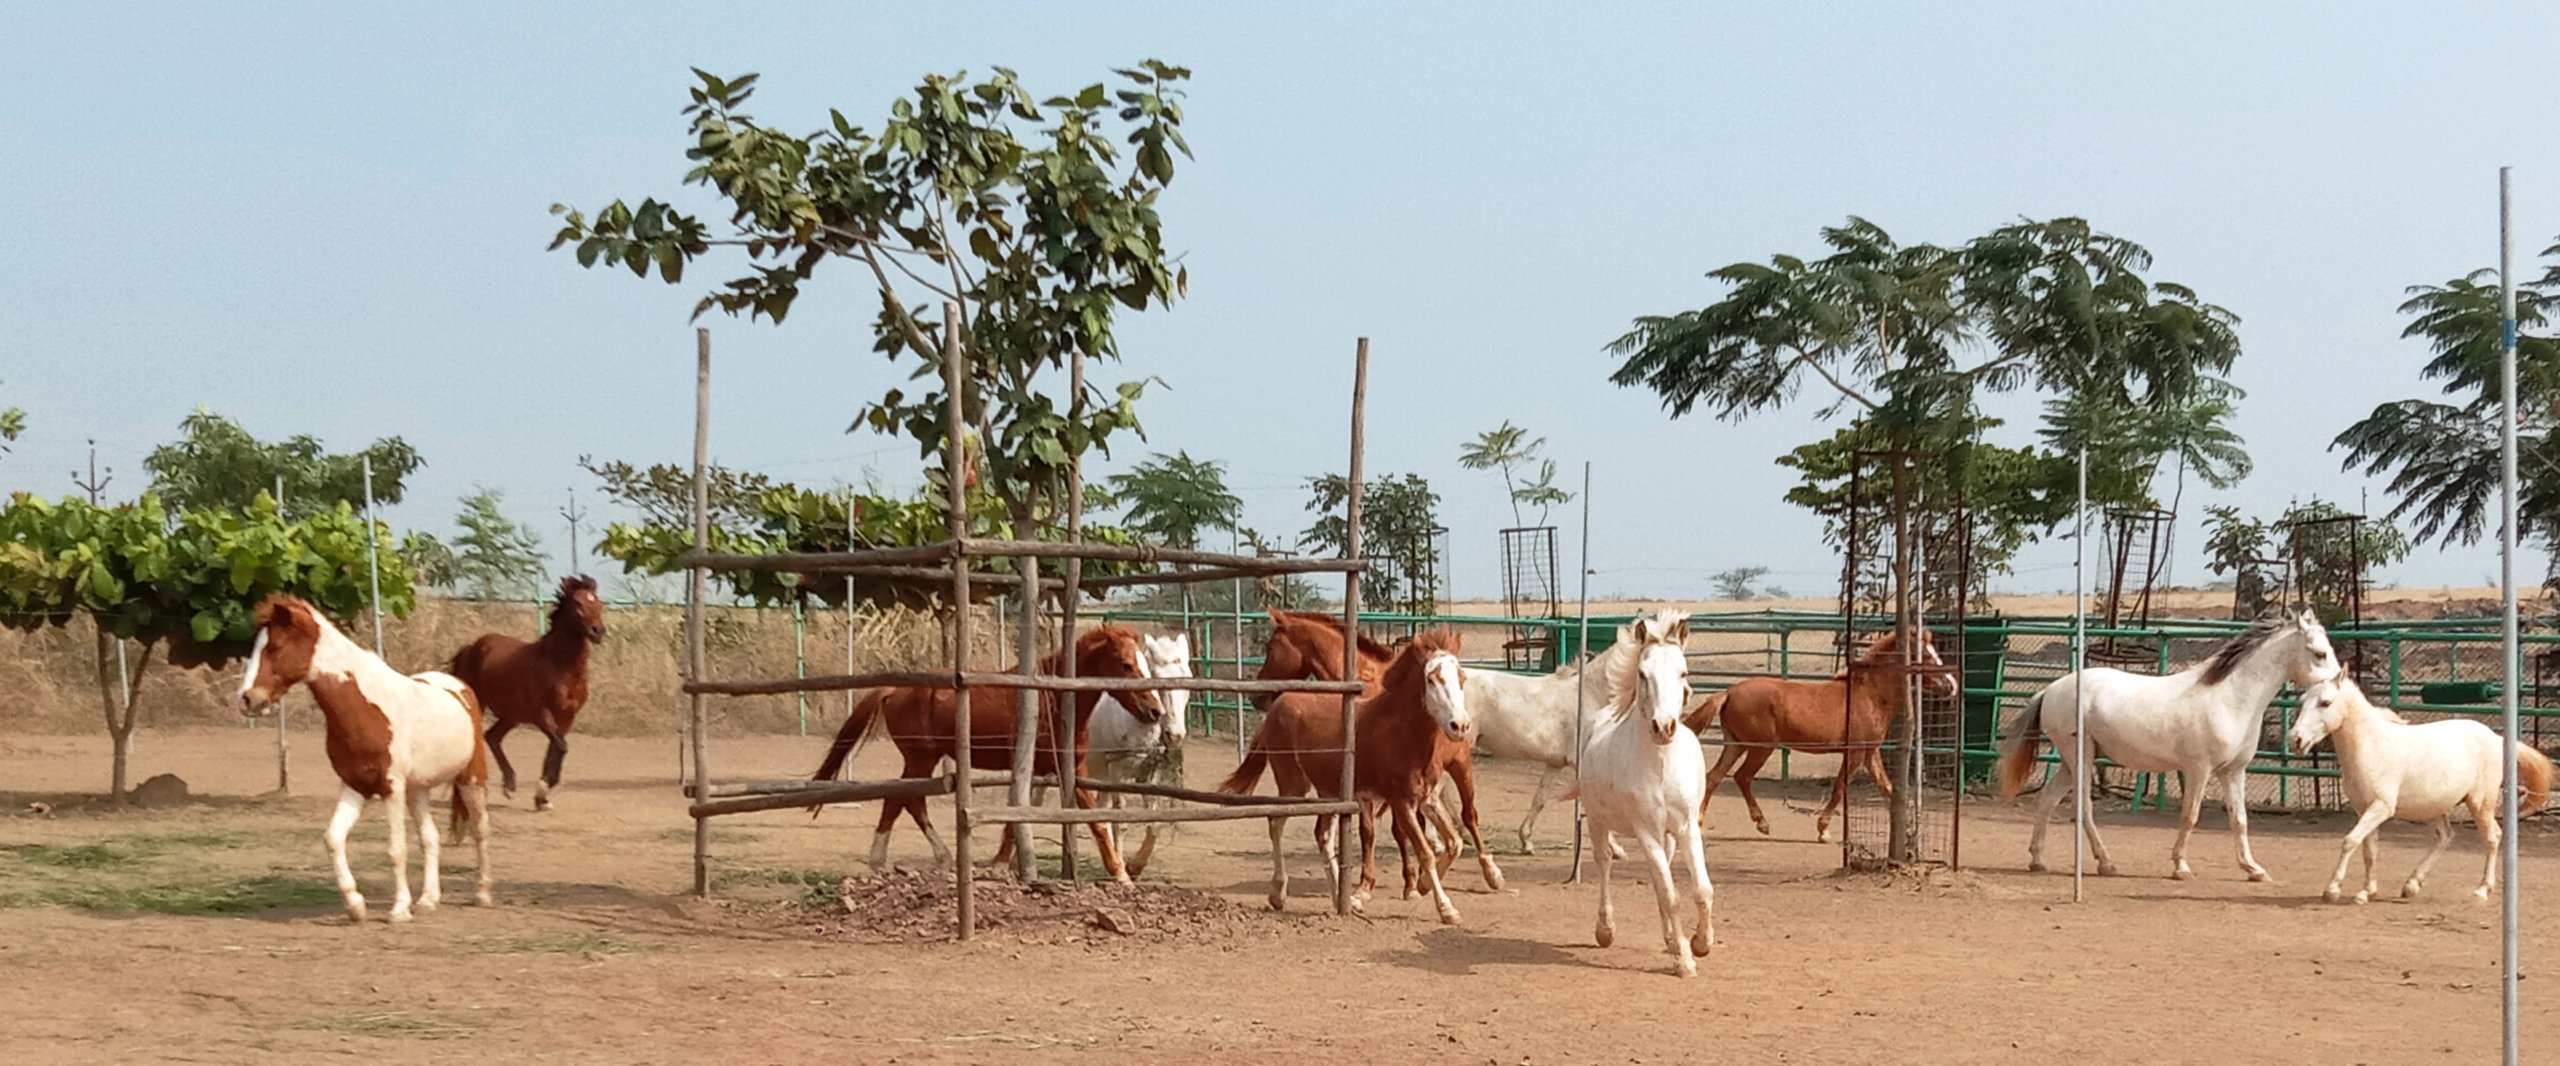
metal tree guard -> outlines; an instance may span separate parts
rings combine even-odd
[[[1903,655],[1893,682],[1910,712],[1891,717],[1881,751],[1891,799],[1851,787],[1842,801],[1843,863],[1848,866],[1940,864],[1959,867],[1964,766],[1963,636],[1974,585],[1971,521],[1954,477],[1930,477],[1944,457],[1934,451],[1860,450],[1853,455],[1844,521],[1841,659],[1851,690],[1842,710],[1845,737],[1860,675],[1845,668],[1860,653],[1859,634],[1885,624]],[[1952,655],[1941,652],[1942,663],[1927,664],[1921,637],[1948,634]],[[1932,692],[1928,683],[1943,676],[1956,679],[1952,695]],[[1844,752],[1841,772],[1852,770],[1863,752]]]
[[[1507,618],[1551,620],[1558,616],[1560,608],[1556,530],[1553,526],[1507,528],[1499,531],[1503,562],[1502,580],[1505,614]],[[1551,625],[1515,623],[1508,628],[1504,648],[1505,668],[1518,671],[1551,669],[1558,665]]]

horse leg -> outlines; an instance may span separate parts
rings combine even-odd
[[[362,922],[366,916],[366,902],[351,871],[346,850],[348,837],[364,806],[365,796],[351,788],[344,788],[326,831],[325,840],[332,859],[337,887],[351,921]]]
[[[1656,899],[1665,943],[1674,961],[1673,972],[1677,977],[1694,977],[1696,970],[1689,939],[1680,928],[1680,905],[1667,852],[1669,843],[1658,828],[1646,827],[1638,831],[1638,842],[1650,871],[1651,886]]]
[[[431,789],[419,788],[409,794],[410,815],[418,824],[422,855],[422,889],[416,901],[417,909],[434,910],[440,903],[441,896],[440,875],[441,851],[441,834],[430,809]]]
[[[1268,826],[1273,866],[1269,893],[1267,901],[1272,910],[1279,911],[1284,910],[1288,887],[1288,878],[1283,852],[1283,840],[1286,818],[1268,818]]]
[[[1409,899],[1418,893],[1421,880],[1416,864],[1415,849],[1409,849],[1401,835],[1396,835],[1394,839],[1398,847],[1402,880],[1401,899]],[[1426,831],[1420,847],[1420,862],[1427,863],[1433,861],[1434,851]],[[1375,820],[1376,804],[1364,803],[1363,815],[1364,831],[1369,827],[1365,824]],[[1364,853],[1364,883],[1374,883],[1374,871],[1370,864],[1368,855]],[[1437,807],[1426,807],[1435,812]]]
[[[1880,747],[1867,749],[1861,763],[1869,777],[1886,799],[1890,800],[1894,794],[1894,788],[1889,775],[1883,764]]]
[[[2235,835],[2238,861],[2250,881],[2270,881],[2271,877],[2266,869],[2255,860],[2249,843],[2248,826],[2246,762],[2225,772],[2222,780],[2223,796],[2230,827]]]
[[[1376,840],[1376,823],[1373,805],[1363,802],[1358,821],[1363,859],[1361,876],[1351,898],[1354,913],[1364,913],[1366,904],[1374,891],[1376,882],[1373,858]],[[1396,842],[1399,849],[1405,883],[1404,898],[1410,898],[1416,878],[1410,853],[1400,838]]]
[[[1744,754],[1742,746],[1729,739],[1720,748],[1718,760],[1709,770],[1704,780],[1700,810],[1702,816],[1722,782]]]
[[[2379,826],[2390,817],[2393,806],[2392,800],[2380,800],[2369,806],[2362,812],[2357,822],[2343,839],[2340,858],[2331,880],[2321,896],[2324,901],[2335,902],[2341,898],[2343,880],[2350,864],[2360,852],[2367,837],[2377,831]],[[2354,902],[2363,903],[2369,899],[2369,893],[2360,893]]]
[[[1605,948],[1614,943],[1614,917],[1611,874],[1614,848],[1604,847],[1595,850],[1594,856],[1597,866],[1597,877],[1599,889],[1599,909],[1593,935],[1596,945]],[[1605,829],[1602,833],[1604,839],[1611,836]]]
[[[1116,883],[1126,885],[1133,883],[1133,878],[1123,861],[1119,850],[1115,824],[1097,821],[1090,824],[1092,836],[1099,851],[1106,874]],[[1086,789],[1077,789],[1075,794],[1079,808],[1096,810],[1096,793]]]
[[[1430,854],[1425,851],[1421,865],[1426,886],[1435,904],[1439,919],[1443,924],[1454,925],[1460,922],[1459,912],[1446,892],[1445,885]],[[1420,796],[1411,801],[1391,802],[1389,806],[1400,832],[1410,837],[1418,850],[1427,847],[1422,838],[1419,818],[1415,809],[1419,804]]]
[[[502,790],[506,797],[512,798],[516,790],[516,775],[502,747],[503,738],[514,728],[515,722],[499,717],[486,729],[484,736],[485,742],[491,754],[497,763],[501,774]]]
[[[487,786],[485,782],[467,786],[457,783],[455,788],[469,788],[472,796],[468,805],[470,817],[469,827],[476,858],[476,878],[474,903],[479,906],[493,906],[492,881],[487,848],[489,819],[486,798]]]
[[[1713,910],[1713,887],[1704,859],[1702,830],[1694,821],[1684,825],[1678,835],[1690,869],[1698,921],[1689,942],[1692,954],[1702,956],[1711,953],[1714,941]]]
[[[385,806],[389,829],[388,854],[393,869],[394,899],[388,919],[395,923],[409,922],[413,917],[413,898],[407,868],[407,830],[408,800],[406,783],[395,777],[391,780]]]
[[[1755,747],[1741,757],[1741,765],[1734,773],[1734,781],[1758,832],[1764,836],[1772,835],[1769,823],[1756,798],[1753,783],[1756,774],[1771,757],[1775,749],[1766,747]],[[1701,802],[1702,813],[1705,805]],[[1713,794],[1711,785],[1709,795]]]
[[[2476,901],[2486,901],[2499,884],[2500,866],[2500,850],[2503,828],[2499,821],[2499,812],[2485,799],[2470,802],[2469,806],[2486,852],[2482,882],[2471,894]]]
[[[1844,809],[1847,787],[1859,764],[1852,755],[1844,758],[1825,805],[1817,816],[1817,843],[1831,843],[1829,828],[1834,812]]]
[[[2172,856],[2173,865],[2172,880],[2186,880],[2194,876],[2187,858],[2188,842],[2200,818],[2209,778],[2202,774],[2190,774],[2191,785],[2185,789],[2182,798],[2180,828],[2173,842]],[[2231,806],[2231,810],[2239,810],[2239,806]]]
[[[2067,758],[2059,764],[2056,774],[2047,783],[2039,796],[2031,834],[2029,862],[2027,868],[2031,872],[2044,872],[2048,868],[2043,857],[2044,844],[2049,825],[2058,806],[2077,785],[2071,762]]]
[[[2379,834],[2377,829],[2375,833],[2367,836],[2362,849],[2364,885],[2358,894],[2359,900],[2368,900],[2379,891],[2376,874],[2379,858]]]
[[[2413,898],[2418,896],[2422,890],[2424,881],[2432,867],[2449,847],[2455,835],[2449,812],[2435,823],[2436,837],[2433,845],[2404,884],[2401,893],[2402,898]]]
[[[545,729],[548,742],[541,777],[536,786],[533,808],[538,811],[548,810],[552,806],[550,794],[558,785],[568,746],[565,731],[553,731]]]
[[[1484,843],[1481,833],[1471,761],[1460,762],[1449,774],[1457,790],[1461,806],[1461,824],[1476,850],[1481,874],[1489,888],[1498,892],[1505,889],[1504,877]],[[1444,863],[1442,870],[1444,877],[1448,866],[1457,857],[1454,836],[1448,863]]]
[[[1564,766],[1549,766],[1541,774],[1530,795],[1528,811],[1518,829],[1519,843],[1523,855],[1534,855],[1533,831],[1546,803],[1552,783],[1562,772]]]

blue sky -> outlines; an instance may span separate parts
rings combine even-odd
[[[1166,199],[1168,243],[1190,266],[1191,299],[1124,323],[1126,365],[1098,376],[1161,376],[1123,461],[1177,448],[1226,461],[1254,527],[1303,528],[1303,478],[1342,466],[1352,339],[1374,338],[1369,470],[1424,473],[1442,493],[1460,593],[1494,588],[1494,529],[1510,523],[1497,480],[1456,466],[1461,441],[1508,418],[1544,435],[1567,468],[1593,463],[1594,592],[1694,596],[1716,569],[1760,564],[1798,593],[1829,589],[1837,568],[1812,516],[1778,502],[1792,478],[1770,460],[1819,434],[1810,405],[1740,425],[1666,417],[1650,394],[1611,387],[1603,346],[1634,318],[1708,303],[1714,266],[1814,248],[1817,229],[1858,213],[1908,241],[1956,242],[2021,216],[2079,215],[2153,250],[2158,278],[2183,282],[2242,316],[2242,429],[2259,467],[2238,490],[2188,496],[2267,513],[2312,494],[2384,509],[2380,485],[2341,471],[2326,442],[2378,401],[2421,394],[2419,346],[2398,339],[2400,291],[2493,262],[2495,167],[2520,168],[2519,246],[2529,256],[2560,234],[2560,139],[2548,128],[2549,58],[2560,10],[2540,5],[2242,5],[1612,6],[1600,11],[1476,5],[752,5],[619,5],[574,12],[464,3],[416,11],[278,3],[250,11],[14,5],[2,14],[0,198],[16,223],[0,254],[0,399],[29,410],[31,433],[0,464],[0,486],[60,492],[92,436],[123,490],[140,487],[139,457],[202,403],[270,437],[307,431],[340,448],[398,433],[428,457],[395,523],[442,531],[472,485],[495,486],[558,547],[556,510],[582,454],[680,462],[690,443],[691,282],[675,289],[546,254],[551,203],[659,195],[707,206],[680,186],[686,67],[764,74],[753,112],[780,125],[815,127],[831,105],[871,122],[923,72],[1013,66],[1038,90],[1068,91],[1144,56],[1192,66],[1188,161]],[[802,482],[916,480],[912,445],[843,431],[859,403],[904,376],[869,351],[869,292],[844,273],[808,294],[785,328],[715,319],[715,456]],[[2476,584],[2496,571],[2493,548],[2421,549],[2382,577],[2404,584]],[[2070,550],[2066,541],[2031,548],[2002,588],[2066,588]],[[2032,404],[2015,402],[2009,440],[2024,441]]]

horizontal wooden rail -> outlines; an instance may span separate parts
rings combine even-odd
[[[1265,557],[1206,551],[1145,546],[1013,540],[972,537],[961,542],[962,554],[974,557],[1070,557],[1095,560],[1198,565],[1239,570],[1250,574],[1269,573],[1349,573],[1366,571],[1365,561],[1331,558]]]
[[[1098,692],[1149,691],[1175,689],[1210,692],[1359,694],[1365,691],[1364,683],[1315,680],[1250,680],[1192,677],[1128,678],[1062,677],[1052,675],[968,670],[957,675],[959,683],[975,687],[997,686],[1055,691]],[[851,675],[831,675],[784,679],[686,682],[681,691],[690,694],[748,696],[880,687],[953,688],[955,675],[945,672],[893,671]]]
[[[882,782],[864,782],[840,780],[795,779],[754,780],[711,784],[705,790],[710,798],[719,798],[821,792],[840,790],[852,785],[901,782],[932,779],[888,779]],[[972,786],[1010,785],[1011,771],[993,771],[979,770],[973,777]],[[1055,775],[1041,775],[1034,778],[1035,784],[1054,785]],[[688,798],[693,798],[693,787],[689,783],[680,790]],[[804,797],[802,802],[815,802]]]
[[[1303,798],[1270,795],[1236,794],[1149,783],[1111,781],[1080,777],[1076,781],[1080,788],[1100,792],[1162,797],[1218,806],[1261,806],[1314,802]]]
[[[910,798],[946,794],[953,792],[953,779],[947,775],[938,777],[873,781],[837,782],[833,788],[804,790],[695,802],[687,812],[696,819],[739,813],[895,798]]]
[[[1357,814],[1360,804],[1348,801],[1295,801],[1283,804],[1256,805],[1252,807],[1114,808],[1011,807],[1007,806],[974,809],[967,814],[971,824],[1057,824],[1221,821],[1265,817],[1288,817]]]

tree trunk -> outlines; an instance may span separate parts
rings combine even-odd
[[[149,663],[154,646],[146,643],[130,678],[124,677],[114,664],[116,640],[99,624],[94,631],[98,683],[103,714],[112,744],[111,800],[121,803],[128,799],[130,740],[136,724],[136,712],[132,695]]]

